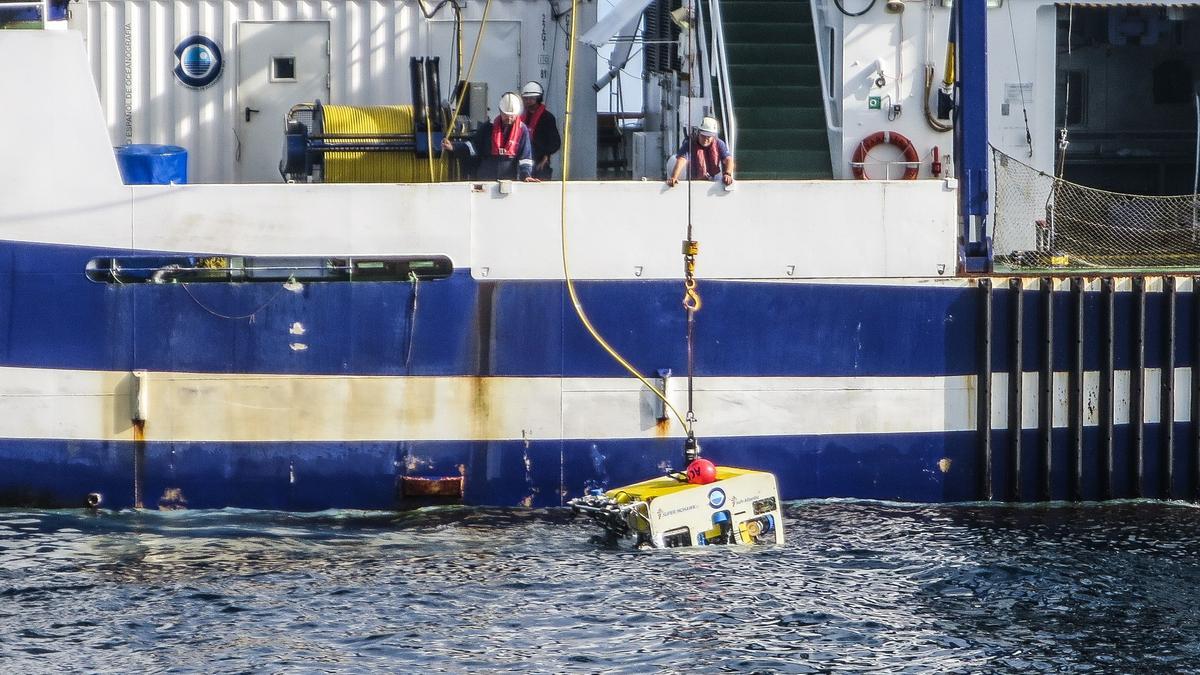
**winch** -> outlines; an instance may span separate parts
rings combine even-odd
[[[715,467],[707,460],[697,459],[690,464],[686,473],[675,473],[603,492],[598,488],[568,503],[575,513],[589,516],[616,539],[633,538],[636,545],[663,548],[729,544],[784,544],[781,507],[775,476],[767,472],[729,467]]]
[[[440,143],[448,133],[464,134],[487,118],[486,83],[459,82],[456,90],[466,105],[456,113],[448,102],[441,100],[440,61],[437,57],[414,57],[409,60],[413,104],[357,106],[323,104],[320,100],[294,105],[287,115],[282,159],[279,166],[281,177],[291,182],[362,183],[417,183],[438,182],[458,179],[458,164],[443,160]]]

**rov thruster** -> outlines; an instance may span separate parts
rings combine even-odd
[[[611,536],[617,539],[632,538],[637,546],[667,548],[727,544],[751,545],[784,543],[781,507],[776,479],[772,474],[760,471],[728,467],[716,467],[706,459],[696,459],[689,465],[686,473],[675,473],[607,491],[594,489],[584,496],[571,500],[569,504],[575,513],[585,515],[598,523]]]

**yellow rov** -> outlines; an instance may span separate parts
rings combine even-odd
[[[637,545],[665,548],[727,544],[751,545],[784,543],[782,514],[776,479],[772,474],[760,471],[728,467],[715,468],[715,480],[703,483],[689,482],[692,472],[690,466],[688,474],[671,474],[603,492],[596,490],[569,503],[575,513],[589,516],[616,538],[633,537]]]

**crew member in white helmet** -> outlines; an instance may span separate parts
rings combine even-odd
[[[560,150],[562,142],[554,115],[548,111],[544,103],[544,92],[542,87],[537,81],[529,81],[521,90],[524,107],[523,121],[530,130],[534,165],[534,176],[542,180],[549,180],[552,176],[550,161],[552,155]]]
[[[442,150],[453,153],[463,161],[467,174],[473,178],[484,180],[521,180],[527,182],[538,182],[537,178],[533,177],[533,162],[530,130],[521,119],[522,105],[521,96],[511,91],[501,96],[499,103],[500,113],[493,121],[480,125],[470,140],[453,142],[448,137],[442,140]]]
[[[670,188],[676,185],[685,166],[690,166],[690,177],[695,180],[718,180],[727,185],[732,185],[735,162],[725,142],[718,138],[719,125],[715,118],[706,115],[698,127],[684,140],[675,156],[675,162],[666,183]]]

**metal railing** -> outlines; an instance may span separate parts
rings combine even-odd
[[[837,29],[830,25],[826,25],[821,14],[825,4],[815,1],[810,2],[821,89],[821,96],[825,114],[832,166],[835,170],[834,176],[837,177],[837,167],[841,166],[842,121],[840,117],[840,106],[834,95],[836,52],[835,45],[838,35]],[[821,39],[828,30],[828,43]]]
[[[732,87],[729,75],[729,67],[726,51],[722,17],[720,9],[720,0],[708,0],[709,15],[712,26],[712,44],[710,50],[710,60],[713,74],[716,79],[716,90],[715,95],[720,97],[721,107],[721,120],[726,142],[731,153],[736,155],[737,135],[737,125],[733,102]]]

